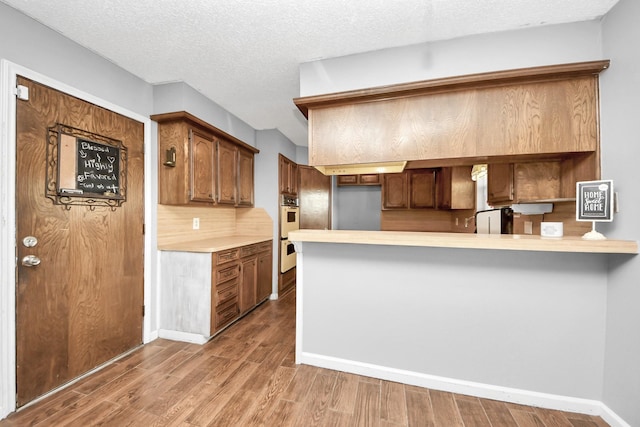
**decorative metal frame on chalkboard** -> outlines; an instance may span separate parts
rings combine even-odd
[[[67,210],[74,206],[88,206],[92,211],[96,207],[109,207],[112,211],[126,202],[127,150],[121,141],[62,124],[57,124],[48,129],[47,142],[47,159],[46,196],[56,204],[63,205]]]

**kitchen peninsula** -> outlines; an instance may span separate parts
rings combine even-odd
[[[432,388],[502,400],[586,413],[597,413],[601,398],[605,337],[607,272],[638,254],[637,242],[608,240],[595,242],[577,238],[545,239],[533,236],[462,235],[458,234],[300,230],[290,234],[298,253],[296,362]]]

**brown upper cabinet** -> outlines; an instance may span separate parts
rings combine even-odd
[[[551,160],[494,164],[488,164],[488,203],[495,206],[506,205],[514,203],[524,203],[540,201],[570,201],[575,200],[575,190],[576,182],[596,179],[598,172],[594,167],[594,154]]]
[[[158,200],[159,204],[178,205],[198,205],[203,206],[223,205],[252,207],[254,202],[254,156],[259,150],[220,130],[186,112],[177,112],[150,116],[158,125],[159,155],[159,189]]]
[[[475,209],[476,205],[476,183],[471,179],[472,166],[456,166],[454,167],[444,167],[440,169],[437,184],[437,204],[439,209],[449,210],[462,209]]]
[[[437,171],[434,169],[426,169],[424,170],[412,170],[408,172],[409,180],[409,190],[410,194],[409,201],[409,205],[411,209],[436,208],[436,177]]]
[[[509,204],[513,202],[515,197],[514,190],[514,165],[511,163],[506,163],[502,164],[492,164],[488,165],[487,182],[487,202],[491,205]]]
[[[298,98],[293,101],[309,119],[309,164],[313,166],[394,161],[433,161],[428,167],[490,163],[495,159],[507,161],[511,158],[541,158],[561,155],[599,152],[598,74],[609,66],[609,61],[588,62],[503,71],[447,78],[323,95]]]
[[[397,209],[475,209],[475,184],[471,179],[471,167],[445,167],[441,168],[411,169],[400,173],[382,174],[382,209],[386,210]]]
[[[436,169],[417,169],[402,172],[402,173],[383,174],[382,197],[382,209],[415,209],[436,208]]]
[[[351,175],[337,175],[337,186],[362,186],[381,185],[381,179],[380,174],[360,174],[356,175],[355,174]]]
[[[407,209],[409,206],[409,181],[407,172],[401,173],[383,174],[383,181],[381,194],[382,196],[382,209]]]
[[[298,164],[281,154],[279,156],[279,186],[280,194],[284,194],[296,196],[298,192]]]

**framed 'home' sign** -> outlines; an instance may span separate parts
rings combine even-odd
[[[576,187],[576,221],[607,222],[613,221],[613,180],[601,180],[599,181],[591,181],[577,182]]]

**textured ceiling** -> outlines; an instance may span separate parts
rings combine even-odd
[[[619,0],[287,0],[0,0],[102,56],[152,84],[183,81],[256,129],[278,129],[297,145],[307,145],[307,124],[291,100],[299,94],[299,64],[308,61],[469,35],[544,25],[597,19],[607,13]]]

